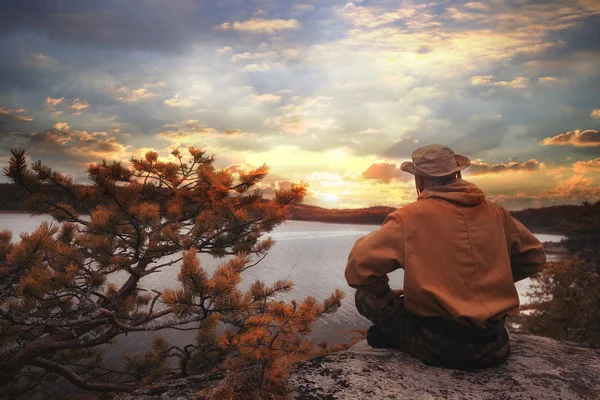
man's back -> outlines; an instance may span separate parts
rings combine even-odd
[[[464,323],[484,327],[488,321],[498,320],[507,315],[516,315],[520,301],[513,282],[540,271],[545,261],[545,257],[541,243],[524,227],[510,216],[501,206],[487,201],[478,187],[460,178],[448,185],[429,188],[420,194],[419,200],[390,214],[380,229],[359,240],[350,254],[346,271],[346,278],[351,286],[358,287],[375,284],[377,277],[399,268],[405,268],[404,288],[406,310],[422,316],[438,316]],[[372,257],[381,256],[377,264]]]
[[[405,303],[406,309],[422,316],[439,316],[484,327],[487,320],[498,320],[507,315],[513,315],[518,311],[519,301],[511,270],[511,236],[516,230],[503,207],[487,201],[479,187],[460,179],[447,186],[427,188],[420,196],[418,201],[395,212],[403,228],[404,237]]]

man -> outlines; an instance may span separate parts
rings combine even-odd
[[[493,366],[505,362],[510,352],[508,333],[504,327],[505,317],[518,315],[519,299],[514,283],[542,271],[546,255],[538,239],[502,207],[486,200],[484,194],[477,186],[462,179],[461,172],[471,164],[466,156],[457,155],[448,147],[436,144],[417,149],[412,155],[413,162],[406,162],[401,165],[402,170],[414,175],[418,200],[391,213],[379,229],[358,240],[350,253],[345,273],[348,284],[357,289],[355,300],[358,311],[375,324],[368,329],[367,340],[374,347],[396,347],[429,364],[450,368],[471,369]],[[404,291],[389,288],[387,274],[400,268],[404,269]]]

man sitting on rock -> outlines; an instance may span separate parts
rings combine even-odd
[[[470,160],[441,145],[429,145],[412,153],[413,162],[406,162],[401,165],[402,170],[414,175],[418,200],[391,213],[379,229],[358,240],[350,253],[345,273],[348,284],[356,290],[355,302],[359,313],[373,322],[367,333],[367,343],[376,348],[395,347],[429,364],[448,368],[473,369],[498,365],[508,358],[510,351],[509,337],[505,327],[505,317],[518,315],[519,297],[514,283],[541,271],[546,259],[541,242],[501,206],[486,200],[483,192],[475,185],[462,179],[460,171],[470,166]],[[391,290],[387,274],[400,268],[404,269],[404,290]]]

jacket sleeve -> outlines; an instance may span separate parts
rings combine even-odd
[[[542,244],[524,225],[514,218],[507,212],[508,216],[509,241],[511,261],[511,268],[514,282],[522,280],[542,271],[546,260],[546,256]]]
[[[388,278],[386,274],[402,267],[404,260],[404,243],[403,230],[400,219],[394,215],[389,215],[380,228],[357,240],[349,255],[345,273],[346,280],[351,287],[368,291],[376,295],[384,292],[388,287]]]

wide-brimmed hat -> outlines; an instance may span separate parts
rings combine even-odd
[[[401,166],[401,170],[417,176],[430,177],[441,177],[453,174],[470,166],[471,160],[465,156],[455,154],[453,150],[446,146],[439,144],[433,144],[415,150],[412,154],[412,162],[404,162]]]

